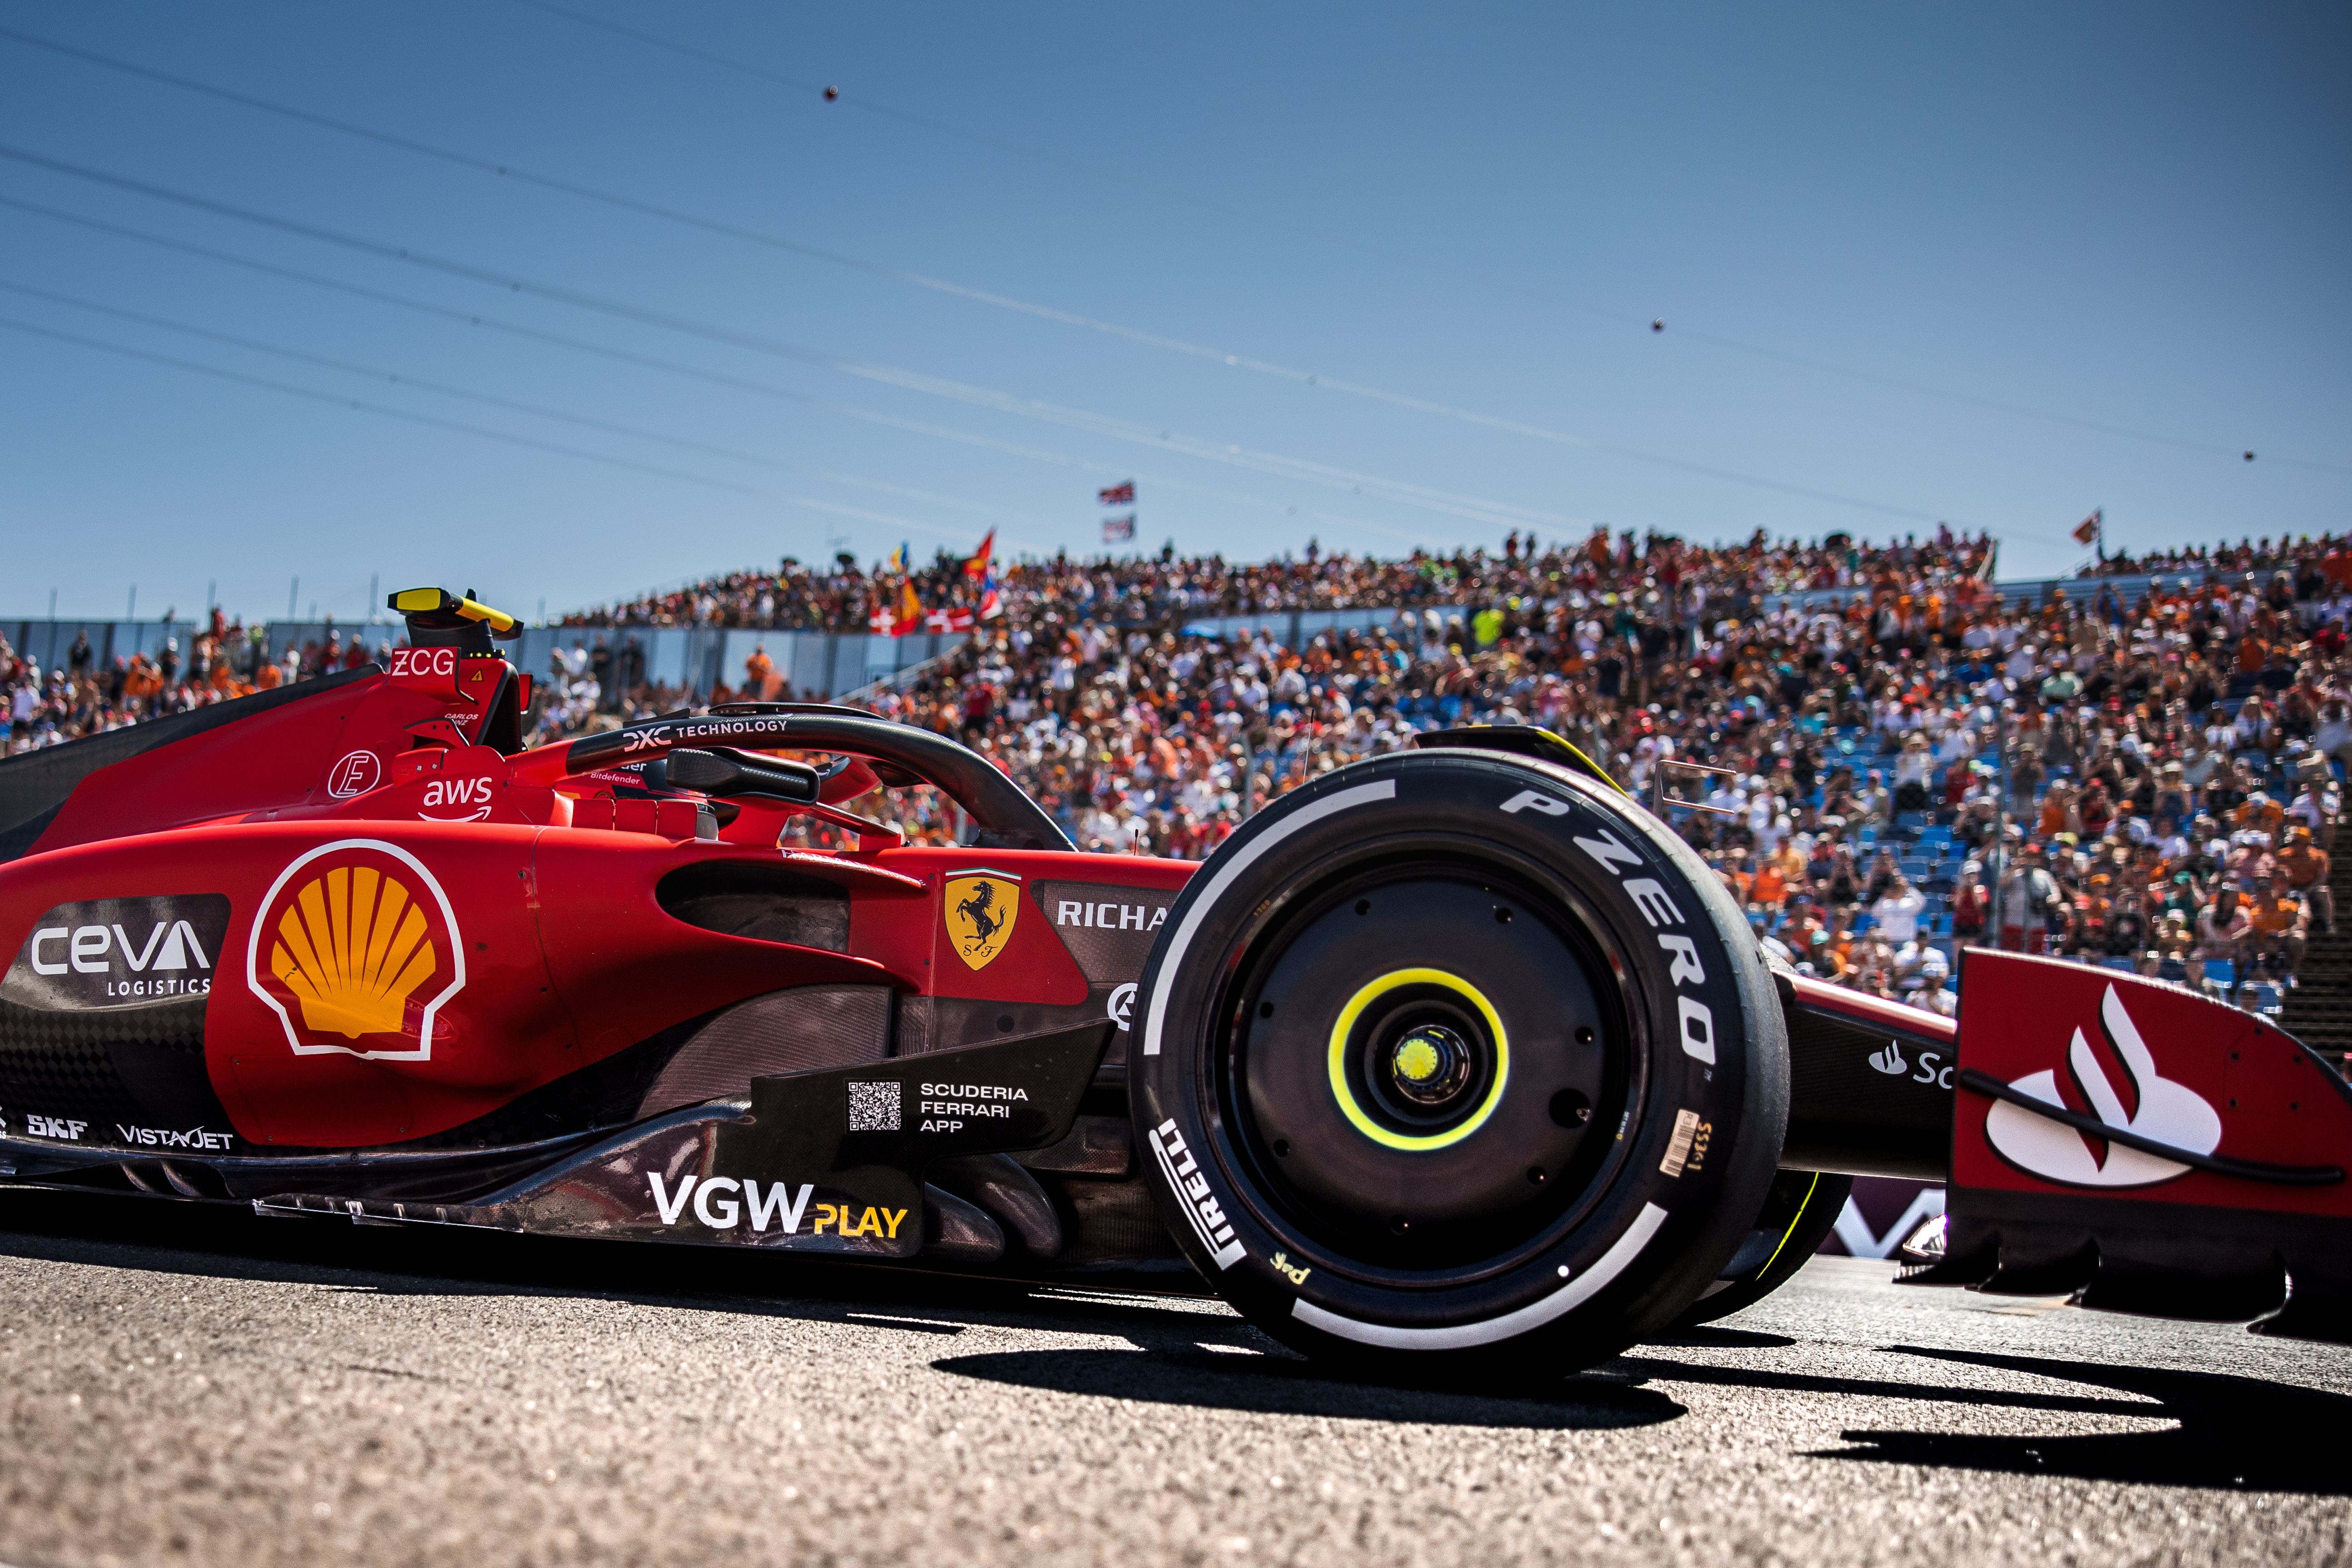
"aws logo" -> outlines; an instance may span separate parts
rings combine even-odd
[[[396,846],[373,839],[347,839],[311,849],[282,870],[267,895],[248,942],[247,984],[281,1020],[289,1047],[297,1055],[349,1054],[364,1059],[429,1061],[441,1008],[466,984],[464,947],[453,910],[440,884],[415,857]]]
[[[422,809],[418,814],[421,820],[455,822],[485,820],[492,811],[493,778],[486,775],[469,779],[435,779],[426,783],[421,803],[425,808],[441,807],[442,814]]]
[[[1021,910],[1020,877],[984,868],[955,874],[947,880],[943,895],[943,918],[950,944],[968,967],[976,971],[985,967],[1006,946]]]

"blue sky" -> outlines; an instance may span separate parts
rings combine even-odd
[[[1254,560],[1307,545],[1379,551],[1584,533],[1595,521],[1706,538],[1990,528],[2011,576],[2067,566],[2066,528],[2103,505],[2112,542],[2137,545],[2345,529],[2352,496],[2352,25],[2340,8],[2021,7],[623,7],[605,0],[483,0],[390,6],[9,4],[0,27],[491,164],[469,167],[0,37],[0,615],[105,615],[221,603],[252,616],[362,611],[369,584],[467,586],[522,614],[582,605],[713,570],[895,546],[1098,550],[1097,486],[1137,477],[1140,542]],[[495,173],[496,166],[681,214],[684,223]]]

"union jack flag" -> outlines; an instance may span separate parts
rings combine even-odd
[[[1107,543],[1133,541],[1136,531],[1136,514],[1130,513],[1123,517],[1105,518],[1102,523],[1102,541]]]
[[[1098,489],[1098,501],[1104,505],[1122,505],[1134,503],[1137,499],[1136,482],[1130,479],[1118,485]]]

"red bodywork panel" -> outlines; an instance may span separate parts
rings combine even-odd
[[[1954,1128],[1951,1178],[1955,1189],[2352,1217],[2352,1182],[2315,1176],[2352,1160],[2352,1091],[2324,1060],[2264,1020],[2177,986],[2124,973],[1976,949],[1966,955],[1959,1048],[1964,1077]],[[2250,1173],[2200,1168],[2108,1140],[1969,1087],[1971,1070],[2025,1096],[2171,1147],[2246,1167]]]
[[[402,1143],[457,1127],[681,1022],[780,987],[834,983],[887,985],[902,994],[1082,1006],[1090,981],[1034,889],[1044,884],[1141,889],[1161,907],[1194,869],[1191,863],[1024,850],[893,847],[842,856],[777,849],[774,837],[791,812],[749,804],[719,838],[698,837],[696,800],[632,798],[628,773],[563,776],[560,745],[511,756],[478,743],[504,661],[403,649],[394,673],[355,680],[128,758],[82,779],[26,858],[5,869],[5,943],[22,954],[43,911],[80,901],[221,895],[229,910],[203,1014],[204,1068],[237,1134],[258,1146],[341,1148]],[[724,934],[673,917],[656,894],[666,875],[724,861],[778,868],[846,891],[846,951]],[[960,952],[950,889],[974,898],[973,873],[990,873],[983,952]],[[1003,911],[1013,887],[1024,889],[1009,922]]]

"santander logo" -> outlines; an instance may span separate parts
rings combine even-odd
[[[2184,1085],[2163,1077],[2115,986],[2106,987],[2098,1017],[2105,1052],[2095,1047],[2078,1026],[2073,1036],[2063,1068],[2078,1100],[2103,1124],[2200,1155],[2212,1153],[2221,1139],[2222,1124],[2215,1107]],[[2007,1101],[1996,1101],[1988,1112],[1985,1135],[1998,1154],[2024,1170],[2054,1183],[2090,1187],[2127,1188],[2157,1184],[2188,1173],[2189,1166],[2097,1138]],[[2043,1070],[2011,1081],[2011,1089],[2056,1108],[2071,1110],[2054,1070]]]

